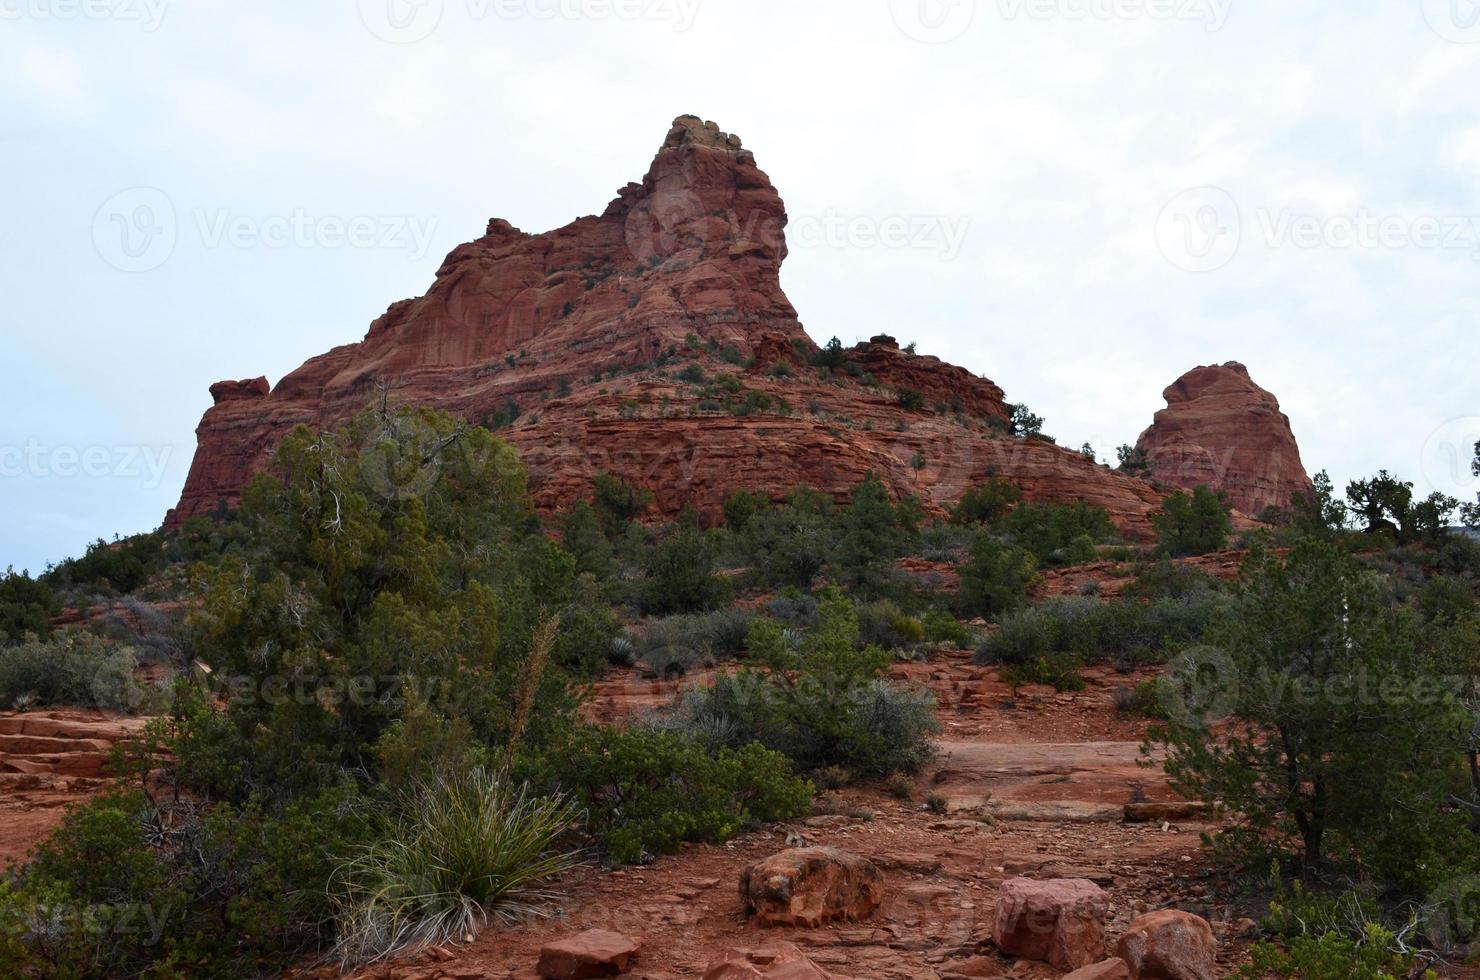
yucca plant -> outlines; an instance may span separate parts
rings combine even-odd
[[[541,913],[540,903],[552,897],[537,886],[579,865],[578,853],[560,847],[560,839],[581,824],[581,812],[565,795],[533,796],[526,785],[516,787],[498,775],[479,768],[418,783],[403,801],[402,814],[387,834],[346,863],[335,878],[340,894],[336,953],[342,965],[362,964],[475,933],[493,916],[508,921]]]

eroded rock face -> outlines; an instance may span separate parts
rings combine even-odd
[[[832,921],[857,921],[870,916],[883,900],[884,890],[883,876],[871,862],[859,856],[833,848],[817,847],[783,851],[752,866],[741,875],[740,890],[743,903],[759,926],[791,926],[815,928]]]
[[[999,949],[1009,955],[1047,962],[1061,970],[1075,970],[1101,960],[1105,953],[1104,923],[1109,907],[1108,895],[1095,883],[1080,879],[1039,881],[1014,877],[1002,883],[998,896],[993,938]]]
[[[1213,980],[1216,976],[1216,942],[1210,923],[1196,915],[1176,910],[1161,910],[1143,915],[1132,921],[1117,943],[1116,953],[1128,966],[1133,980]]]
[[[877,472],[896,495],[917,494],[938,514],[991,472],[1020,483],[1027,499],[1061,503],[1081,499],[1105,506],[1126,534],[1144,538],[1160,496],[1148,483],[1112,472],[1058,446],[1003,436],[1008,409],[998,386],[963,369],[883,343],[850,353],[846,371],[824,380],[808,363],[817,350],[779,284],[787,217],[780,195],[738,139],[690,115],[675,120],[643,181],[625,186],[603,212],[540,235],[527,234],[496,218],[483,236],[448,255],[426,295],[394,303],[361,340],[313,358],[269,390],[266,379],[218,383],[197,431],[198,449],[171,524],[239,501],[240,490],[294,425],[333,427],[386,396],[394,403],[423,403],[479,423],[517,411],[518,421],[500,430],[525,459],[537,506],[548,513],[589,495],[594,474],[608,470],[656,489],[658,515],[673,515],[688,505],[711,517],[734,489],[760,490],[779,500],[802,482],[843,498],[868,472]],[[705,387],[723,374],[757,404],[742,414]],[[677,377],[691,363],[702,369],[703,384]],[[900,390],[920,393],[918,408],[901,404]]]
[[[1219,366],[1201,366],[1190,371],[1163,392],[1167,404],[1136,444],[1145,456],[1151,478],[1188,490],[1203,484],[1225,493],[1236,510],[1255,518],[1268,507],[1288,507],[1295,493],[1309,493],[1312,486],[1289,421],[1273,395],[1253,382],[1245,366],[1233,361]]]

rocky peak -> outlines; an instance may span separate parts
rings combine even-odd
[[[536,505],[549,512],[590,494],[593,474],[608,470],[655,489],[658,513],[676,514],[686,505],[716,515],[726,495],[742,487],[782,497],[800,483],[843,497],[868,473],[878,474],[896,495],[917,494],[938,514],[991,472],[1019,482],[1029,500],[1086,500],[1106,506],[1128,534],[1144,535],[1159,497],[1152,487],[1050,444],[1006,439],[1003,393],[989,380],[883,339],[849,354],[848,362],[824,378],[810,362],[817,351],[780,286],[787,218],[782,198],[740,139],[695,116],[680,116],[668,130],[645,176],[621,189],[602,213],[535,235],[493,218],[482,237],[451,250],[424,296],[394,302],[361,339],[312,358],[268,391],[265,380],[221,383],[197,430],[198,446],[173,523],[237,500],[241,488],[295,424],[326,427],[342,423],[387,392],[394,402],[423,404],[499,428],[527,464]]]
[[[1237,511],[1256,517],[1268,507],[1287,507],[1295,493],[1309,491],[1311,487],[1288,417],[1282,412],[1275,396],[1255,383],[1243,363],[1229,362],[1221,365],[1200,366],[1186,373],[1163,392],[1168,406],[1156,414],[1153,424],[1141,436],[1136,446],[1145,456],[1150,477],[1158,481],[1188,489],[1204,484],[1225,493]]]

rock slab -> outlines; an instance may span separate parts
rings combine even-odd
[[[747,911],[754,914],[756,923],[762,927],[787,926],[815,928],[832,921],[858,921],[872,914],[883,900],[884,890],[883,876],[871,862],[857,855],[834,848],[820,847],[786,850],[761,861],[743,872],[740,883],[741,898]]]
[[[548,980],[588,980],[594,978],[617,976],[625,972],[640,950],[640,943],[619,933],[602,930],[590,930],[547,944],[542,948],[536,969],[539,976]]]
[[[1004,881],[999,891],[993,937],[998,948],[1008,955],[1047,962],[1061,970],[1075,970],[1101,960],[1105,953],[1104,923],[1109,909],[1108,895],[1095,883],[1081,879],[1064,879],[1037,881],[1025,878],[1014,878]]]

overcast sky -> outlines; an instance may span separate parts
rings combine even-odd
[[[1428,489],[1475,496],[1462,447],[1480,437],[1476,299],[1480,262],[1480,3],[1454,0],[778,0],[0,0],[0,282],[4,293],[0,344],[0,562],[38,570],[97,537],[152,529],[179,495],[212,381],[265,375],[274,382],[308,357],[358,338],[391,301],[423,292],[444,255],[499,215],[534,233],[601,210],[625,182],[640,178],[675,115],[694,112],[742,136],[783,194],[794,223],[783,283],[813,338],[851,341],[884,331],[989,377],[1048,419],[1047,430],[1073,447],[1090,440],[1106,456],[1149,424],[1165,386],[1194,365],[1241,359],[1289,412],[1308,467],[1344,480],[1387,466]]]

